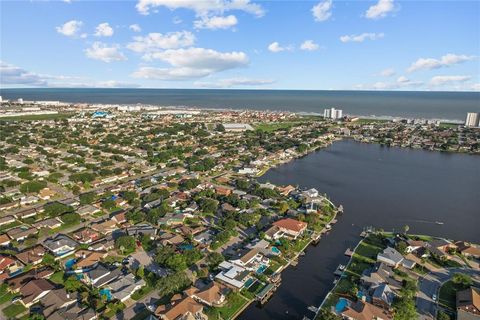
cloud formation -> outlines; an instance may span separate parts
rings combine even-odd
[[[222,16],[202,17],[201,19],[197,20],[194,21],[194,28],[199,29],[209,29],[213,30],[218,29],[227,29],[237,25],[238,21],[236,17],[234,15],[231,15],[227,16]]]
[[[145,36],[139,36],[133,37],[134,41],[128,44],[126,47],[135,52],[147,54],[155,52],[166,49],[174,49],[191,46],[195,43],[196,39],[193,33],[186,31],[179,31],[177,32],[172,32],[164,34],[160,33],[150,33]]]
[[[170,64],[171,68],[142,67],[133,73],[132,76],[138,78],[168,80],[185,80],[199,78],[223,71],[236,68],[248,66],[249,61],[248,56],[242,52],[219,52],[211,49],[197,48],[192,47],[185,49],[173,49],[152,53],[149,58]]]
[[[447,84],[462,83],[468,81],[472,78],[471,76],[457,75],[452,75],[444,76],[446,75],[442,76],[436,76],[432,77],[430,81],[430,85],[435,86],[442,86]]]
[[[129,27],[129,29],[135,32],[141,32],[141,27],[137,24],[131,24]]]
[[[395,75],[396,72],[395,71],[393,68],[388,68],[383,70],[378,74],[381,76],[385,77],[389,77]]]
[[[368,8],[368,9],[365,14],[365,17],[369,19],[380,19],[386,17],[390,12],[394,11],[395,7],[394,4],[394,0],[379,0],[376,4]]]
[[[431,58],[420,58],[412,64],[407,70],[408,72],[412,72],[420,70],[438,69],[443,67],[447,67],[458,64],[468,61],[473,60],[476,56],[459,55],[450,53],[443,56],[439,59]]]
[[[108,37],[112,36],[114,32],[113,28],[109,25],[110,24],[106,22],[98,25],[96,28],[94,35],[98,37]]]
[[[289,51],[293,50],[293,47],[291,46],[284,47],[279,44],[280,43],[275,41],[270,44],[269,43],[268,50],[275,53],[276,53],[284,51]]]
[[[315,51],[319,49],[319,45],[317,44],[312,40],[306,40],[300,45],[300,49],[302,50],[309,51]]]
[[[108,63],[116,61],[128,60],[123,53],[119,51],[119,45],[108,45],[101,42],[94,42],[92,47],[85,49],[85,53],[87,57],[95,60],[99,60]]]
[[[210,82],[200,82],[198,81],[194,83],[195,86],[207,88],[224,88],[239,87],[237,86],[244,87],[249,87],[262,86],[272,84],[276,81],[272,80],[266,79],[260,79],[238,78],[230,78],[228,79],[221,79],[216,81]]]
[[[72,20],[67,22],[60,26],[56,27],[56,31],[64,36],[73,37],[77,36],[84,22],[75,20]]]
[[[325,0],[321,1],[313,7],[312,8],[311,10],[314,17],[315,21],[320,22],[328,20],[331,17],[332,13],[331,11],[332,7],[332,0]]]
[[[0,82],[3,85],[15,85],[38,86],[45,86],[49,83],[41,75],[34,73],[28,71],[19,67],[9,64],[0,61],[0,75],[1,73]]]
[[[262,7],[258,4],[250,2],[250,0],[180,0],[182,1],[174,0],[139,0],[136,7],[139,13],[146,15],[150,13],[151,9],[163,6],[171,10],[180,9],[189,9],[194,11],[197,16],[206,16],[222,14],[225,12],[234,10],[243,11],[259,17],[263,16],[265,12]]]
[[[345,43],[348,42],[362,42],[368,39],[369,40],[375,40],[380,39],[384,37],[384,33],[361,33],[363,34],[355,35],[345,35],[340,37],[340,41]]]

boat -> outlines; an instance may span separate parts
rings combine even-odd
[[[439,225],[443,225],[444,223],[445,222],[435,221],[435,223]]]
[[[318,310],[318,308],[314,306],[310,306],[309,305],[308,310],[314,312],[315,314]]]

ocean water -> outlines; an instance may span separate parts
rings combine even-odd
[[[59,100],[69,102],[125,104],[134,104],[138,103],[171,106],[183,106],[205,108],[221,108],[267,110],[277,110],[297,112],[322,113],[324,108],[333,107],[343,109],[345,113],[352,115],[371,116],[390,116],[416,118],[464,120],[467,112],[480,112],[480,92],[396,92],[374,91],[313,91],[291,90],[237,90],[203,89],[105,89],[77,88],[73,89],[63,88],[29,88],[27,89],[0,89],[0,94],[4,99],[45,100]]]

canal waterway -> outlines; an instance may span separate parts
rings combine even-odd
[[[388,230],[400,230],[406,223],[410,228],[409,233],[434,235],[480,243],[480,156],[434,152],[421,150],[382,147],[376,144],[364,144],[349,140],[344,140],[304,157],[270,170],[258,180],[263,182],[267,181],[280,185],[290,184],[308,188],[315,187],[322,193],[326,193],[333,202],[344,206],[345,213],[339,217],[338,222],[330,233],[322,238],[317,246],[310,246],[296,267],[290,267],[282,273],[282,284],[268,303],[261,308],[252,303],[239,317],[239,319],[302,319],[303,315],[312,316],[307,307],[318,306],[332,287],[334,278],[333,273],[337,266],[349,260],[343,254],[348,247],[353,248],[360,239],[359,235],[364,227],[371,226]]]

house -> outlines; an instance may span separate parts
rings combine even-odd
[[[252,248],[242,256],[238,259],[230,261],[239,266],[246,268],[246,269],[251,271],[255,271],[262,266],[268,266],[270,262],[270,260],[266,257],[265,257],[260,253],[260,249],[256,248]]]
[[[302,192],[302,196],[308,198],[315,198],[319,196],[319,193],[317,189],[313,188],[310,189]]]
[[[393,318],[392,313],[384,309],[378,307],[365,301],[360,300],[345,307],[347,308],[341,312],[341,316],[345,319],[352,320],[392,320]]]
[[[224,186],[215,186],[215,192],[219,195],[226,196],[230,196],[228,195],[232,194],[233,188]]]
[[[120,224],[119,225],[124,223],[127,222],[126,216],[126,212],[122,210],[118,212],[112,214],[110,218],[118,224]]]
[[[460,241],[455,243],[456,247],[457,247],[457,251],[466,257],[469,257],[480,258],[480,247],[471,244],[463,241]]]
[[[277,221],[273,223],[273,226],[278,228],[278,231],[274,233],[272,239],[277,239],[286,236],[290,237],[294,239],[298,238],[305,231],[307,227],[307,223],[290,218],[286,218]],[[268,230],[266,233],[267,234]]]
[[[0,237],[0,246],[4,247],[9,246],[11,241],[10,236],[9,238],[7,234],[1,234]]]
[[[400,266],[402,266],[408,269],[412,269],[415,265],[413,261],[406,259],[395,249],[391,247],[387,247],[383,252],[377,254],[377,261],[382,262],[394,268],[396,268]]]
[[[57,288],[59,289],[54,289],[48,292],[40,301],[43,306],[43,316],[47,319],[56,311],[59,309],[64,308],[77,302],[77,298],[76,295],[67,293],[67,291],[63,288]]]
[[[229,287],[236,289],[241,289],[250,278],[250,271],[242,267],[232,263],[228,261],[223,261],[219,266],[221,272],[216,275],[215,279],[223,283]]]
[[[1,217],[0,220],[0,226],[2,226],[10,224],[16,221],[15,217],[11,215],[6,215],[8,216]]]
[[[99,221],[101,222],[92,223],[90,227],[94,230],[99,232],[103,234],[109,234],[118,229],[115,221],[110,219],[106,219],[108,220]]]
[[[53,229],[60,227],[62,224],[63,223],[56,218],[50,218],[48,219],[42,220],[31,225],[38,229],[44,228]]]
[[[35,265],[39,264],[42,260],[46,252],[45,248],[41,245],[36,245],[36,246],[26,249],[20,253],[16,254],[16,256],[20,261],[26,265],[29,264]]]
[[[211,232],[207,230],[193,237],[193,240],[198,243],[205,245],[210,245],[213,240],[213,236]]]
[[[480,289],[472,287],[465,290],[458,291],[456,295],[456,300],[457,320],[469,320],[480,319]]]
[[[39,201],[39,198],[35,196],[25,196],[20,199],[20,205],[27,205],[35,203]]]
[[[35,228],[29,228],[25,226],[21,226],[14,228],[7,231],[7,235],[12,239],[18,241],[22,241],[26,239],[29,236],[36,234],[39,231]]]
[[[129,260],[129,264],[131,268],[135,270],[141,267],[155,274],[160,277],[164,277],[168,275],[167,269],[160,267],[155,261],[155,254],[152,252],[146,252],[141,249],[136,252],[130,255]]]
[[[97,266],[84,274],[83,281],[98,288],[103,286],[113,281],[122,275],[121,270],[117,268],[112,270],[108,269],[104,264],[98,264]]]
[[[147,223],[141,223],[131,226],[127,227],[126,230],[127,234],[131,236],[134,236],[149,235],[152,240],[156,235],[157,231],[157,229],[151,225]]]
[[[97,213],[101,211],[100,209],[92,205],[90,205],[86,204],[88,205],[84,205],[78,208],[76,211],[80,216],[92,215]]]
[[[110,236],[111,237],[106,237],[95,242],[91,244],[88,248],[89,250],[98,251],[108,251],[113,249],[114,247],[114,241],[112,237]]]
[[[208,318],[203,312],[203,306],[190,297],[186,297],[184,298],[180,295],[174,295],[168,305],[162,305],[158,307],[155,311],[155,315],[159,317],[162,320],[207,320]]]
[[[7,284],[10,291],[15,292],[19,292],[20,288],[24,286],[24,285],[32,280],[37,279],[44,279],[48,278],[53,274],[55,270],[50,267],[44,267],[40,268],[34,268],[26,272],[22,273],[10,278],[5,281]]]
[[[54,289],[54,285],[49,281],[45,279],[41,278],[42,279],[35,279],[28,282],[23,286],[21,287],[19,291],[22,296],[21,302],[25,307],[29,307],[34,304],[47,295],[50,291]]]
[[[383,283],[373,288],[373,292],[371,294],[372,300],[372,304],[376,306],[387,310],[391,309],[392,304],[396,295],[388,285],[389,284]]]
[[[2,281],[13,276],[17,274],[22,270],[23,266],[19,261],[14,258],[16,257],[10,257],[3,254],[0,254],[0,281]]]
[[[442,257],[447,255],[449,250],[452,249],[456,249],[456,248],[455,244],[445,239],[434,239],[426,244],[425,247],[426,248],[433,254],[439,257]]]
[[[375,266],[370,269],[365,270],[362,275],[360,279],[361,283],[368,287],[374,287],[380,284],[384,283],[388,284],[391,289],[397,291],[402,287],[402,283],[394,278],[394,273],[391,267],[384,263],[378,261]]]
[[[96,312],[92,308],[86,307],[82,305],[77,301],[76,302],[68,305],[62,308],[55,311],[46,318],[46,320],[93,320],[98,319]]]
[[[15,216],[19,219],[26,219],[32,217],[34,217],[37,213],[37,211],[33,208],[28,208],[30,209],[25,209],[16,213],[15,212]]]
[[[56,193],[52,190],[48,188],[43,188],[43,189],[39,191],[38,195],[40,199],[44,200],[48,200],[52,198]]]
[[[165,232],[166,233],[162,233],[159,237],[160,243],[164,246],[169,245],[167,244],[174,245],[178,245],[184,242],[186,240],[181,236],[182,235]]]
[[[97,266],[98,264],[101,260],[102,259],[107,257],[107,252],[97,251],[82,250],[84,249],[76,251],[75,256],[77,259],[74,266],[76,270],[83,271],[89,270]]]
[[[226,298],[225,294],[227,289],[214,281],[201,289],[194,287],[192,287],[184,291],[186,295],[191,297],[197,301],[208,306],[212,307],[216,307],[221,306],[226,302]]]
[[[49,250],[56,258],[54,259],[59,259],[67,256],[73,253],[76,249],[79,246],[77,242],[67,236],[63,234],[58,234],[52,238],[48,238],[43,241],[43,246]]]
[[[75,231],[72,235],[73,238],[81,244],[89,244],[97,240],[101,237],[100,233],[96,231],[89,228],[82,228],[82,229]]]
[[[143,279],[137,279],[133,274],[129,273],[127,275],[120,277],[109,283],[105,287],[110,289],[111,294],[114,298],[119,300],[123,302],[130,298],[133,293],[138,290],[146,284]]]

